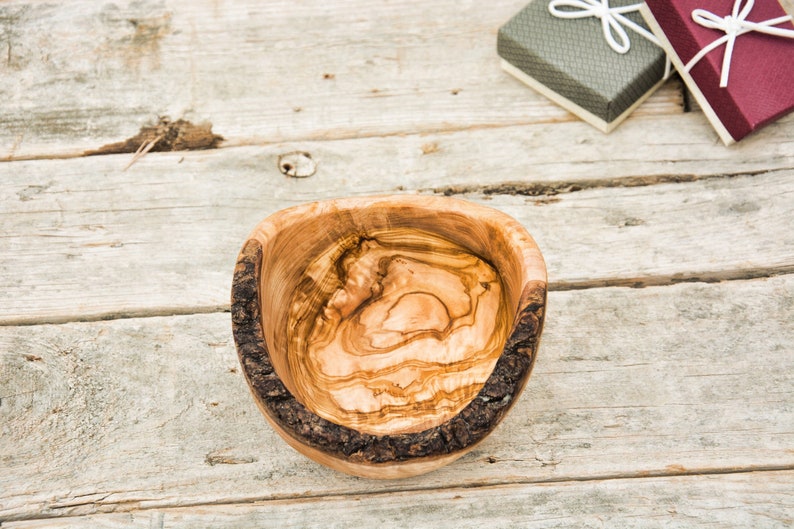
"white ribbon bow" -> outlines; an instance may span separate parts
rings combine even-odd
[[[791,16],[787,15],[757,23],[746,20],[754,5],[754,0],[748,0],[742,9],[742,0],[735,0],[731,15],[720,17],[704,9],[695,9],[692,13],[693,20],[698,24],[708,28],[722,30],[725,34],[702,49],[685,66],[685,71],[689,72],[695,65],[699,61],[712,50],[726,43],[726,47],[721,70],[720,87],[727,87],[733,49],[736,39],[740,35],[754,31],[787,38],[794,38],[794,30],[772,27],[792,20]]]
[[[625,13],[634,12],[640,9],[642,2],[620,7],[609,7],[609,0],[551,0],[548,6],[549,12],[556,17],[569,19],[595,17],[601,20],[604,37],[611,48],[618,53],[625,54],[630,50],[630,41],[624,26],[633,30],[655,44],[661,45],[652,33],[624,16]],[[564,10],[560,9],[562,7],[573,8]]]

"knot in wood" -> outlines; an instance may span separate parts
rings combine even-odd
[[[310,153],[301,151],[292,152],[280,155],[278,159],[278,167],[282,174],[296,178],[303,178],[315,175],[317,164],[312,158]]]

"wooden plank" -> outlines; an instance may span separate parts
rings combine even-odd
[[[0,328],[0,462],[0,521],[216,503],[232,503],[311,496],[468,487],[509,483],[530,483],[794,468],[794,407],[794,367],[793,276],[709,284],[682,284],[641,289],[611,288],[551,293],[546,330],[534,373],[524,394],[499,428],[468,456],[436,472],[410,479],[381,482],[348,477],[320,466],[294,452],[265,424],[241,377],[231,339],[228,313]]]
[[[354,137],[575,120],[572,116],[500,70],[496,47],[496,30],[524,5],[526,0],[514,0],[493,4],[447,0],[429,3],[416,0],[391,4],[370,0],[336,2],[279,0],[267,2],[247,1],[141,2],[127,0],[110,4],[83,0],[60,4],[13,0],[0,5],[0,38],[3,42],[0,63],[0,92],[5,103],[0,110],[0,159],[73,155],[133,136],[140,127],[161,115],[213,123],[214,130],[232,143]],[[682,106],[680,82],[674,79],[637,110],[637,115],[680,113]]]
[[[299,202],[338,196],[398,192],[455,192],[485,186],[490,194],[470,193],[464,196],[505,211],[523,223],[537,239],[545,255],[553,288],[621,282],[667,281],[671,278],[708,277],[714,279],[788,270],[794,265],[794,235],[788,227],[794,205],[791,199],[794,146],[786,132],[794,118],[769,130],[775,141],[751,138],[730,150],[718,145],[706,146],[708,125],[695,116],[684,115],[625,124],[607,141],[599,132],[581,123],[517,127],[435,135],[281,144],[200,152],[149,154],[125,172],[130,156],[0,163],[0,288],[6,300],[0,307],[0,323],[12,324],[105,318],[117,315],[143,315],[211,311],[227,307],[234,260],[248,231],[267,214]],[[317,174],[304,180],[286,177],[278,170],[278,156],[297,149],[309,152],[318,164]],[[682,180],[691,183],[610,188]],[[590,186],[580,192],[553,194],[567,189]],[[542,193],[537,199],[510,193]],[[745,173],[756,176],[728,178],[724,176]],[[660,133],[646,134],[654,126]]]
[[[88,527],[106,529],[159,528],[172,529],[208,527],[219,529],[245,527],[309,528],[368,527],[375,525],[383,529],[411,527],[455,528],[512,527],[543,529],[578,527],[719,527],[787,528],[794,522],[793,485],[794,471],[672,477],[485,487],[366,495],[330,498],[315,498],[236,505],[209,506],[15,522],[3,524],[10,529],[32,529],[39,528],[64,529]]]

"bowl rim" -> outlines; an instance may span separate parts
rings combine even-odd
[[[294,448],[308,447],[306,455],[322,463],[355,475],[366,475],[360,468],[407,463],[421,459],[436,459],[445,463],[463,455],[486,437],[501,421],[525,386],[534,364],[545,317],[547,286],[545,263],[535,241],[518,221],[498,210],[460,199],[422,195],[382,195],[371,197],[354,197],[313,202],[278,211],[261,221],[251,233],[239,253],[232,284],[231,301],[232,328],[241,367],[256,402],[270,424]],[[419,432],[378,435],[363,433],[320,417],[297,400],[280,379],[274,368],[266,342],[260,308],[260,293],[263,253],[268,242],[286,223],[310,213],[385,205],[391,207],[403,205],[463,214],[476,219],[484,215],[497,219],[507,241],[523,256],[524,278],[514,321],[502,351],[490,375],[476,396],[459,412],[443,423]]]

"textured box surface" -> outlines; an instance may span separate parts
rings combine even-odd
[[[720,19],[732,15],[734,0],[647,0],[647,6],[643,11],[650,25],[668,51],[676,67],[723,140],[727,144],[737,141],[753,131],[794,110],[794,39],[751,31],[736,36],[730,62],[727,87],[720,87],[720,80],[726,48],[725,44],[716,47],[696,63],[687,74],[684,67],[699,51],[727,34],[723,30],[705,27],[693,20],[692,13],[694,9],[706,9]],[[767,21],[787,14],[777,0],[756,0],[745,20],[753,22]],[[794,30],[790,21],[775,26],[787,30]]]
[[[631,29],[626,29],[631,44],[627,54],[618,53],[608,45],[600,19],[594,16],[574,19],[564,19],[553,16],[549,11],[549,0],[534,0],[498,30],[497,52],[508,65],[507,69],[582,118],[595,117],[587,120],[606,131],[626,116],[629,111],[659,86],[664,74],[665,55],[662,49]],[[636,4],[638,0],[611,0],[610,5],[614,7]],[[624,16],[644,27],[642,16],[636,11]],[[583,116],[579,108],[592,115]]]

